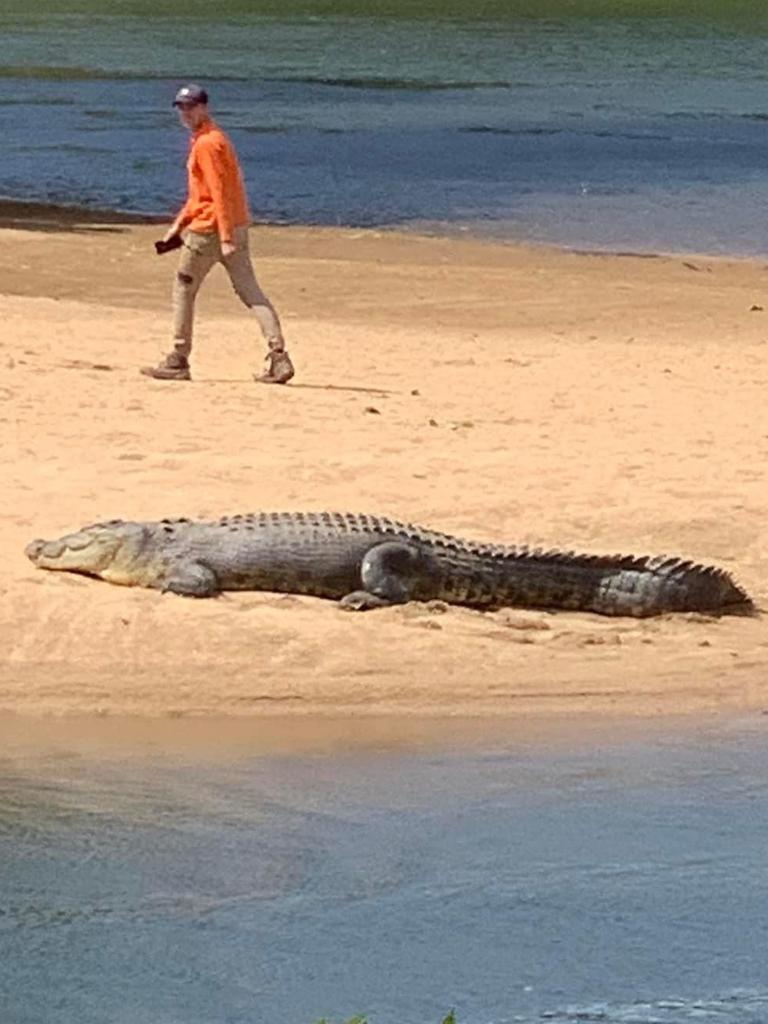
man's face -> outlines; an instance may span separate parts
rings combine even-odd
[[[191,130],[195,130],[207,117],[207,105],[203,104],[177,104],[180,120],[184,126]]]

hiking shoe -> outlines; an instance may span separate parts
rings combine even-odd
[[[268,352],[266,359],[268,365],[266,371],[260,375],[254,375],[254,380],[261,383],[272,384],[285,384],[293,378],[295,371],[289,355],[285,350],[273,351]]]
[[[139,370],[143,375],[162,380],[183,380],[187,381],[191,379],[188,358],[174,351],[165,357],[156,367],[143,367]]]

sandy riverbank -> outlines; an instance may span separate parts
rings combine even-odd
[[[215,271],[201,296],[192,384],[163,384],[143,379],[136,370],[163,351],[168,327],[167,299],[176,257],[154,257],[155,227],[20,219],[0,232],[0,414],[1,448],[0,712],[121,714],[410,713],[449,714],[610,712],[635,715],[758,709],[768,705],[768,632],[765,619],[679,617],[639,622],[576,614],[511,611],[485,615],[457,608],[437,616],[416,605],[355,617],[319,600],[248,593],[200,603],[34,569],[22,552],[31,537],[56,535],[96,519],[218,515],[262,509],[332,509],[377,512],[478,539],[612,552],[678,554],[728,568],[762,606],[768,606],[767,458],[768,314],[768,274],[763,263],[693,257],[601,256],[356,230],[256,228],[252,237],[260,277],[281,313],[298,372],[290,387],[270,389],[249,382],[264,353],[253,322],[233,297],[223,272]]]

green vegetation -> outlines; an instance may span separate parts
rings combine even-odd
[[[165,16],[187,20],[191,17],[230,19],[251,15],[282,18],[332,16],[390,19],[458,19],[464,21],[479,19],[594,17],[665,17],[686,16],[727,20],[749,18],[765,24],[768,14],[764,0],[475,0],[469,5],[466,0],[218,0],[213,9],[210,0],[186,0],[182,11],[177,0],[7,0],[3,5],[3,15],[45,16],[73,14],[150,17]]]

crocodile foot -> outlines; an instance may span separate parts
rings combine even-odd
[[[346,595],[340,600],[339,605],[342,610],[349,611],[363,611],[390,606],[392,602],[363,590],[357,590]]]

